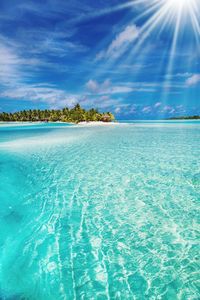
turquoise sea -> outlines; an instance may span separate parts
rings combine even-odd
[[[200,255],[200,216],[199,212],[200,188],[200,122],[164,121],[141,121],[102,126],[85,126],[57,124],[0,124],[0,300],[90,300],[94,299],[177,300],[200,300]]]

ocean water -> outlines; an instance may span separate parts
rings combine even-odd
[[[79,300],[134,299],[195,300],[200,299],[199,262],[200,244],[200,216],[199,212],[200,188],[200,122],[142,122],[103,126],[84,126],[56,124],[0,124],[0,300]]]

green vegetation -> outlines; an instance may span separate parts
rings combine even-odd
[[[7,112],[0,113],[0,121],[7,121],[5,122],[14,121],[20,121],[27,122],[25,121],[33,122],[37,121],[56,122],[56,121],[67,122],[78,123],[82,121],[99,121],[110,122],[114,120],[114,117],[112,113],[108,112],[104,113],[100,113],[97,109],[91,109],[86,111],[86,110],[82,108],[79,104],[76,104],[74,108],[70,109],[68,108],[64,108],[60,110],[24,110],[19,112],[11,113],[5,113]]]
[[[200,119],[200,116],[196,115],[194,116],[185,116],[173,117],[168,120],[196,120]]]

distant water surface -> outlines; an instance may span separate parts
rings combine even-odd
[[[200,226],[199,210],[200,190],[200,121],[146,121],[126,122],[118,125],[98,126],[81,126],[65,124],[0,124],[0,283],[0,299],[11,300],[24,299],[28,300],[93,299],[134,299],[195,300],[200,299],[199,281]]]

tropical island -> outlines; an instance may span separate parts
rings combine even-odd
[[[169,118],[169,120],[199,120],[200,118],[200,116],[196,115],[192,116],[182,116]]]
[[[97,109],[91,108],[93,109],[86,110],[77,103],[72,109],[66,108],[68,107],[58,110],[51,110],[47,109],[43,110],[36,109],[30,110],[25,110],[17,112],[11,113],[4,112],[0,113],[0,121],[7,122],[63,122],[71,123],[88,122],[95,122],[99,121],[104,122],[110,122],[115,120],[114,115],[110,112],[106,112],[100,113]]]

